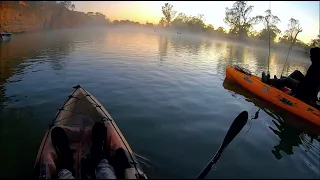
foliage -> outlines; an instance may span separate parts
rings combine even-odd
[[[206,27],[207,27],[205,23],[204,24],[205,19],[203,14],[200,14],[196,16],[187,16],[187,15],[183,13],[179,13],[177,17],[172,21],[171,26],[176,29],[178,30],[187,29],[193,31],[206,31]],[[212,28],[213,30],[213,26],[211,24]]]
[[[257,16],[257,20],[258,18],[261,23],[262,21],[264,25],[264,29],[259,33],[259,39],[267,41],[269,40],[274,42],[275,38],[281,33],[281,30],[278,29],[276,25],[276,24],[280,22],[280,19],[276,16],[272,14],[270,9],[269,9],[265,11],[266,15],[265,16],[259,15],[261,16]]]
[[[176,11],[173,10],[173,5],[169,4],[170,3],[165,3],[164,7],[163,5],[162,8],[162,12],[166,21],[166,26],[170,26],[172,21],[174,18],[176,14]]]
[[[140,25],[138,26],[142,25],[138,22],[131,21],[129,20],[114,20],[112,23],[112,24],[117,25]]]
[[[70,9],[72,5],[71,1],[59,1],[58,4],[68,9]]]
[[[316,39],[312,39],[309,43],[308,45],[311,47],[320,47],[320,34],[319,34]]]
[[[236,1],[233,5],[231,9],[227,8],[226,7],[225,18],[224,20],[226,24],[230,26],[230,31],[228,31],[232,34],[237,34],[241,37],[248,36],[248,32],[250,31],[253,26],[259,22],[259,18],[257,17],[250,17],[250,13],[252,12],[253,6],[251,5],[247,5],[247,1]]]
[[[301,29],[299,21],[293,18],[292,17],[289,21],[288,28],[289,29],[285,31],[282,37],[279,38],[279,42],[287,44],[295,43],[297,36],[301,31],[302,33],[302,27]]]
[[[166,21],[164,17],[162,17],[159,22],[158,25],[160,27],[165,27],[166,25]]]
[[[281,32],[275,25],[273,25],[269,27],[269,31],[267,28],[262,29],[258,35],[258,38],[265,41],[268,41],[270,37],[270,41],[273,42],[274,42],[276,38]],[[269,33],[270,30],[270,35]]]
[[[226,34],[226,30],[222,27],[218,27],[216,31],[220,33],[222,33]]]
[[[214,32],[214,28],[212,24],[210,24],[205,27],[207,32]]]
[[[75,9],[75,5],[73,3],[71,6],[71,10],[74,11]]]

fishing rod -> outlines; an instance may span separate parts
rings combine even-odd
[[[270,76],[269,65],[270,67],[270,55],[271,47],[270,49],[271,44],[270,39],[270,31],[269,22],[267,18],[266,17],[268,32],[269,37],[268,46],[269,46],[268,49],[268,68],[267,75]],[[271,1],[269,1],[269,8],[271,14]]]

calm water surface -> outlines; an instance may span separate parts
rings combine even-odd
[[[32,33],[17,35],[9,42],[1,44],[0,79],[0,152],[0,177],[28,177],[32,175],[33,164],[41,141],[47,127],[57,110],[72,91],[72,86],[79,84],[96,97],[108,110],[113,117],[135,153],[149,160],[148,165],[140,164],[150,178],[194,178],[201,170],[219,147],[232,121],[242,110],[247,110],[252,117],[257,113],[259,117],[250,121],[225,151],[218,164],[209,174],[208,178],[320,178],[320,156],[319,129],[291,114],[259,99],[241,88],[225,80],[225,67],[229,64],[239,64],[248,68],[253,72],[260,75],[267,67],[267,52],[262,48],[258,48],[196,36],[189,37],[166,32],[155,32],[149,29],[121,28],[108,29],[70,30]],[[288,68],[285,73],[298,69],[305,73],[310,64],[307,57],[290,56]],[[270,64],[272,74],[280,75],[285,58],[285,54],[272,54]]]

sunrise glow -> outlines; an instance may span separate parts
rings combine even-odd
[[[269,8],[270,4],[272,13],[280,18],[281,22],[277,26],[282,32],[286,30],[291,17],[299,20],[304,32],[300,33],[298,38],[307,43],[312,39],[316,38],[319,33],[319,10],[320,6],[319,1],[271,1],[248,1],[248,4],[254,6],[251,16],[260,15],[264,15],[264,11]],[[161,8],[167,1],[99,1],[90,1],[84,2],[78,1],[74,1],[77,11],[90,12],[102,12],[111,20],[127,20],[137,21],[141,23],[151,22],[157,24],[162,16]],[[182,12],[188,15],[193,15],[204,14],[206,20],[206,24],[211,24],[216,28],[221,26],[228,30],[230,28],[224,23],[225,9],[227,7],[231,8],[234,1],[213,1],[209,2],[203,1],[184,2],[178,1],[168,1],[174,8],[178,13]],[[255,30],[261,30],[264,26],[261,24],[254,26]]]

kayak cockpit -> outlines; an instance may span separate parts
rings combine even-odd
[[[145,179],[147,178],[140,168],[139,164],[135,158],[131,149],[121,132],[110,115],[100,103],[90,94],[79,86],[76,87],[76,89],[60,109],[57,113],[49,129],[46,133],[43,139],[36,159],[35,168],[35,176],[38,178],[44,177],[49,178],[55,178],[58,174],[56,165],[58,156],[55,149],[52,144],[51,135],[51,130],[56,126],[63,128],[66,133],[69,140],[69,145],[73,153],[74,161],[75,178],[88,178],[86,173],[86,167],[88,167],[86,161],[90,156],[90,148],[92,144],[91,140],[92,130],[92,126],[97,122],[103,122],[107,132],[107,138],[106,136],[107,143],[105,148],[108,149],[109,164],[114,168],[117,178],[124,179]]]

